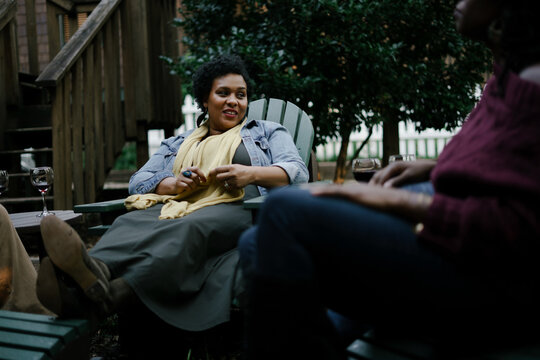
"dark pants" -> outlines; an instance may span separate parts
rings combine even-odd
[[[413,225],[397,217],[369,209],[341,199],[314,197],[306,191],[293,188],[286,188],[272,193],[261,210],[258,225],[242,234],[239,246],[242,267],[246,278],[251,287],[251,298],[248,315],[248,355],[252,358],[260,359],[278,356],[300,356],[311,347],[315,358],[339,358],[344,354],[332,351],[339,345],[339,340],[333,338],[332,327],[326,316],[327,307],[351,319],[372,326],[410,329],[413,325],[449,333],[458,327],[467,329],[474,333],[487,324],[502,322],[503,312],[511,307],[511,302],[504,292],[487,280],[489,272],[469,272],[462,269],[451,259],[420,243],[413,231]]]

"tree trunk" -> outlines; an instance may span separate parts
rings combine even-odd
[[[350,141],[351,129],[344,129],[340,132],[341,140],[341,145],[338,157],[336,161],[336,165],[334,177],[334,182],[340,184],[344,182],[345,176],[347,171],[346,167],[347,159],[347,152],[348,146]]]
[[[383,152],[382,167],[386,166],[390,155],[399,154],[399,129],[398,122],[392,121],[383,121]]]

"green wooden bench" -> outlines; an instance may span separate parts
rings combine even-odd
[[[87,320],[78,319],[60,320],[50,316],[7,311],[0,310],[0,359],[24,360],[29,359],[89,359],[89,326]]]
[[[272,121],[282,124],[289,132],[293,138],[302,159],[308,167],[310,174],[310,181],[316,180],[318,169],[314,153],[312,147],[314,136],[314,129],[308,115],[297,106],[295,104],[278,99],[270,98],[272,99],[260,99],[249,103],[248,119]],[[109,228],[116,217],[126,212],[124,205],[124,198],[114,200],[87,204],[75,205],[73,210],[77,213],[99,213],[101,217],[101,225],[88,228],[88,235],[103,235]],[[244,202],[244,207],[250,209],[258,209],[264,200],[264,195]]]

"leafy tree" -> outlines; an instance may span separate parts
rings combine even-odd
[[[411,119],[419,131],[427,128],[450,129],[459,126],[476,101],[474,94],[477,84],[481,83],[490,66],[489,54],[482,47],[466,40],[456,33],[452,16],[453,2],[441,0],[276,0],[183,0],[179,18],[174,22],[183,29],[187,54],[176,61],[169,59],[174,71],[185,78],[184,83],[189,84],[193,69],[218,53],[236,53],[245,59],[256,86],[250,97],[278,97],[295,103],[311,115],[316,129],[316,144],[324,142],[327,137],[341,137],[342,145],[336,168],[335,181],[341,181],[345,175],[346,153],[350,134],[364,124],[369,127],[382,122],[384,130],[384,159],[399,150],[397,127],[399,121]]]

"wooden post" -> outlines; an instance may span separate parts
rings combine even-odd
[[[93,104],[94,108],[94,139],[96,151],[96,182],[95,186],[98,187],[105,182],[105,155],[104,150],[105,146],[104,137],[103,112],[103,94],[102,79],[103,75],[102,60],[102,48],[103,38],[100,32],[94,42],[94,52],[93,56],[94,66],[94,80],[93,84],[94,88],[93,94],[94,98]]]
[[[64,83],[63,94],[63,121],[62,123],[63,139],[62,147],[58,147],[55,151],[62,151],[63,163],[61,167],[63,168],[63,175],[65,178],[63,184],[64,185],[62,202],[63,207],[59,209],[71,209],[73,205],[73,200],[72,185],[73,181],[72,174],[72,145],[71,126],[72,120],[71,105],[70,101],[71,97],[71,75],[67,73],[62,82]]]
[[[121,7],[121,24],[122,46],[122,59],[123,73],[124,95],[124,107],[125,127],[126,139],[136,139],[137,133],[136,110],[135,88],[137,87],[135,80],[137,71],[139,70],[134,67],[135,61],[133,47],[132,35],[131,33],[133,26],[132,20],[128,13],[128,1],[123,1]]]
[[[17,106],[20,105],[20,96],[18,74],[19,65],[16,26],[15,21],[11,21],[7,28],[8,32],[6,35],[5,41],[7,52],[6,60],[7,72],[5,79],[6,79],[6,98],[8,104]]]
[[[38,50],[37,38],[36,21],[36,13],[35,0],[25,0],[26,16],[26,21],[27,41],[28,45],[29,67],[30,73],[36,75],[39,73]]]
[[[6,123],[7,112],[6,89],[6,80],[7,70],[6,63],[7,55],[6,32],[5,30],[0,28],[0,118],[3,121],[0,121],[0,134],[4,134]],[[0,150],[4,149],[4,143],[3,139],[0,139]]]
[[[114,118],[115,112],[113,106],[115,100],[114,95],[114,64],[113,66],[114,58],[114,48],[112,23],[110,21],[105,24],[104,49],[104,66],[105,76],[104,80],[105,98],[105,128],[108,136],[106,138],[106,155],[105,157],[106,161],[105,165],[107,170],[111,168],[114,164],[115,146],[114,142],[115,138],[113,135],[115,132]]]
[[[96,171],[96,153],[95,146],[94,111],[94,100],[98,101],[101,99],[94,99],[94,45],[90,45],[85,53],[83,66],[84,72],[83,78],[84,94],[84,147],[85,151],[84,153],[85,165],[84,169],[85,187],[85,200],[88,202],[94,202],[96,199],[96,191],[95,193],[96,183],[95,179]]]
[[[52,2],[47,1],[47,18],[48,32],[49,54],[49,59],[52,60],[60,50],[60,31],[58,19],[60,12],[59,8],[51,3]]]
[[[52,92],[52,105],[51,114],[52,132],[53,154],[53,168],[55,175],[55,180],[53,185],[54,199],[54,209],[65,209],[64,198],[64,191],[66,187],[64,184],[66,179],[64,175],[64,164],[65,158],[63,155],[63,143],[64,139],[63,132],[63,125],[62,121],[64,108],[62,99],[63,95],[63,81],[58,84],[55,91]]]
[[[114,154],[115,158],[121,151],[124,145],[125,136],[124,132],[125,128],[121,106],[121,92],[120,73],[121,69],[120,64],[120,14],[117,9],[110,20],[112,24],[112,31],[113,47],[112,62],[108,63],[107,66],[112,68],[112,87],[114,100],[112,104],[113,108],[114,130]]]
[[[124,66],[128,66],[125,70],[124,77],[126,85],[130,82],[136,86],[131,86],[132,94],[126,93],[126,97],[130,95],[134,104],[133,111],[129,116],[133,116],[132,123],[126,125],[126,132],[132,136],[134,129],[136,138],[137,167],[141,167],[148,159],[148,151],[147,128],[152,119],[155,104],[152,96],[153,82],[150,57],[151,55],[149,39],[149,16],[148,12],[154,4],[149,4],[148,0],[131,0],[125,2],[123,10],[125,11],[124,17],[129,19],[123,27],[123,46],[132,49],[128,52],[124,53]]]
[[[137,139],[136,146],[137,164],[137,168],[141,168],[149,159],[148,152],[148,146],[147,125],[146,121],[139,121],[137,125]]]
[[[82,107],[82,70],[82,61],[80,58],[76,63],[72,71],[72,113],[73,117],[72,122],[72,149],[73,147],[72,162],[73,166],[72,168],[74,192],[74,204],[81,204],[85,202],[84,191],[85,186],[84,185],[85,179],[83,176],[83,136]]]

